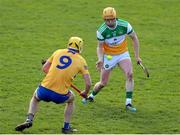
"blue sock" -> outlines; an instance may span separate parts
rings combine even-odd
[[[65,122],[64,123],[64,129],[69,129],[69,123]]]

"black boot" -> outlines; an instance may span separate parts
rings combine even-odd
[[[22,131],[27,128],[30,128],[32,125],[33,124],[31,120],[27,119],[24,123],[17,125],[15,128],[16,131]]]

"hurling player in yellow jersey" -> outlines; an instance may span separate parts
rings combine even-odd
[[[126,37],[128,36],[132,39],[134,50],[135,57],[137,62],[141,62],[141,59],[139,55],[139,43],[138,38],[135,32],[130,24],[126,21],[117,18],[115,9],[111,7],[108,7],[103,10],[103,16],[104,22],[99,28],[97,31],[97,37],[98,41],[97,52],[98,60],[96,64],[97,70],[98,68],[101,72],[100,81],[96,83],[92,92],[89,96],[88,98],[92,101],[94,100],[94,96],[105,86],[107,85],[110,74],[113,68],[117,65],[122,69],[125,74],[126,78],[126,109],[135,112],[136,108],[132,106],[132,96],[134,87],[133,74],[132,65],[127,46],[127,42]]]
[[[76,130],[70,127],[70,123],[70,118],[72,114],[74,107],[74,94],[69,89],[75,76],[80,72],[83,76],[85,84],[85,90],[81,92],[82,97],[87,97],[87,95],[90,89],[91,84],[91,80],[87,66],[87,64],[85,60],[80,54],[83,48],[83,41],[81,38],[77,37],[71,37],[69,40],[67,49],[60,49],[54,52],[51,57],[47,60],[42,69],[46,74],[45,78],[43,80],[38,88],[36,89],[30,102],[27,118],[25,122],[19,125],[14,129],[17,131],[22,131],[26,128],[28,128],[32,126],[34,116],[37,110],[38,104],[40,100],[44,101],[49,102],[51,101],[57,104],[64,103],[66,103],[66,105],[64,113],[64,126],[62,129],[62,133],[71,133]]]

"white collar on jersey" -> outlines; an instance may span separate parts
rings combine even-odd
[[[108,28],[112,30],[113,30],[117,27],[117,23],[118,23],[116,19],[116,23],[114,28],[112,28],[107,25]]]

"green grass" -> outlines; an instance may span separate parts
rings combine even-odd
[[[144,63],[146,64],[150,71],[150,78],[146,78],[141,69],[137,66],[133,56],[133,52],[131,42],[129,42],[129,49],[132,57],[134,69],[135,88],[134,97],[134,104],[137,108],[138,112],[132,113],[126,112],[124,106],[125,97],[124,78],[122,71],[116,68],[113,72],[109,83],[97,97],[95,103],[84,105],[81,104],[81,99],[76,92],[76,108],[72,120],[72,125],[78,129],[80,134],[87,133],[126,133],[130,134],[135,133],[171,133],[175,134],[180,133],[180,99],[179,101],[180,93],[180,62],[180,49],[179,45],[180,41],[179,34],[180,29],[179,24],[180,20],[179,16],[180,14],[179,9],[180,5],[179,0],[125,0],[127,1],[119,0],[94,0],[90,1],[86,0],[27,0],[0,0],[0,133],[15,134],[14,127],[25,120],[25,117],[32,94],[44,76],[41,70],[40,59],[49,57],[53,51],[59,48],[65,48],[68,40],[70,36],[79,36],[83,38],[85,42],[85,46],[83,55],[87,60],[92,79],[93,85],[99,80],[99,74],[95,68],[97,43],[95,34],[96,30],[102,22],[101,13],[103,8],[107,6],[112,6],[116,8],[119,17],[129,21],[137,33],[140,41],[140,53]],[[24,134],[45,133],[60,133],[60,129],[63,125],[63,115],[64,105],[58,105],[51,103],[42,102],[35,119],[33,127],[23,132]],[[83,89],[84,84],[80,75],[74,82],[79,88]]]

